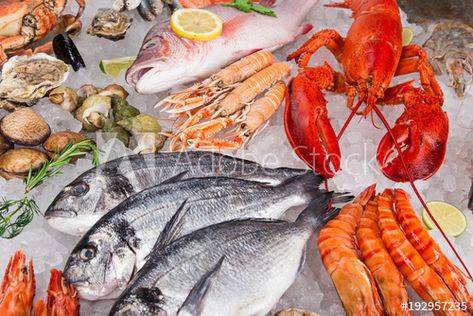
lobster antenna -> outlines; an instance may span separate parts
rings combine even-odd
[[[470,280],[473,280],[472,276],[466,265],[457,251],[434,217],[433,216],[422,197],[416,187],[414,181],[410,172],[408,169],[404,159],[402,155],[402,152],[395,138],[391,128],[388,123],[384,116],[381,112],[376,105],[373,105],[373,109],[382,122],[386,128],[392,139],[400,158],[402,164],[407,176],[408,176],[409,182],[411,186],[417,197],[428,214],[433,221],[435,225],[439,230],[453,252],[458,259],[465,270]]]
[[[358,111],[363,102],[363,99],[361,98],[360,97],[356,105],[352,110],[352,111],[342,127],[342,128],[337,136],[337,140],[339,141],[343,135],[346,129],[355,115]]]

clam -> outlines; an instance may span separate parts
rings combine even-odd
[[[81,107],[77,110],[75,114],[76,118],[83,124],[83,128],[88,131],[95,131],[103,127],[105,119],[109,117],[111,108],[111,97],[96,95],[98,94],[87,97],[83,102]]]
[[[21,108],[4,117],[0,122],[0,131],[7,140],[16,144],[30,146],[35,146],[41,144],[50,134],[50,128],[49,126],[42,117],[30,108]]]
[[[129,94],[121,85],[115,84],[110,84],[99,92],[100,95],[107,96],[111,96],[115,95],[123,99],[125,99],[127,98]]]
[[[13,144],[6,139],[1,133],[0,136],[0,155],[2,154],[13,147]]]
[[[24,148],[18,149],[12,149],[0,156],[0,175],[8,180],[15,178],[26,178],[30,169],[33,171],[37,171],[41,166],[44,162],[48,161],[48,156],[44,153],[38,150],[34,149]]]
[[[88,28],[87,33],[93,35],[106,38],[113,40],[119,40],[124,38],[126,32],[131,24],[131,20],[121,13],[112,9],[99,9],[96,14],[92,21],[91,26]]]
[[[53,103],[61,106],[61,108],[68,112],[74,112],[79,105],[79,98],[76,92],[71,88],[65,86],[61,86],[52,90],[49,94],[49,100]]]
[[[63,61],[43,53],[39,53],[32,56],[16,56],[9,59],[7,63],[3,66],[2,75],[2,80],[0,83],[0,98],[19,103],[33,103],[46,95],[51,90],[61,85],[67,79],[69,72],[69,67]]]
[[[49,157],[53,158],[57,152],[62,151],[70,141],[76,143],[81,140],[85,139],[85,136],[75,132],[67,131],[63,131],[55,133],[49,136],[43,144],[43,148],[47,151],[46,152],[49,156]],[[70,161],[75,161],[78,156]]]

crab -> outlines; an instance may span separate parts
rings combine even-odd
[[[78,12],[75,16],[69,15],[60,15],[65,7],[67,0],[0,0],[0,68],[12,55],[25,54],[30,54],[38,52],[51,52],[52,48],[51,41],[36,47],[33,51],[30,47],[31,44],[43,38],[58,25],[62,25],[65,31],[71,34],[75,34],[79,32],[81,28],[81,23],[79,19],[85,7],[85,0],[75,0],[79,6]]]

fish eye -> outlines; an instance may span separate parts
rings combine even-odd
[[[157,39],[153,39],[149,41],[142,47],[145,49],[150,49],[155,48],[158,44],[159,40]]]
[[[73,187],[71,193],[75,196],[81,196],[88,192],[89,188],[89,187],[86,183],[82,182]]]
[[[88,261],[94,258],[96,253],[96,247],[93,245],[88,245],[88,246],[82,249],[80,253],[80,259]]]

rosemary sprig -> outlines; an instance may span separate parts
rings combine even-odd
[[[25,227],[31,222],[35,214],[41,214],[38,207],[34,200],[25,197],[19,200],[9,200],[3,199],[3,201],[0,205],[0,237],[7,239],[10,239],[15,237],[22,232]]]
[[[101,151],[97,148],[96,144],[91,139],[87,138],[74,143],[71,139],[68,143],[62,150],[56,152],[53,156],[53,158],[43,164],[38,171],[34,172],[34,174],[31,168],[25,181],[25,193],[30,191],[42,183],[46,179],[55,175],[62,174],[63,167],[70,163],[71,159],[77,156],[81,156],[88,152],[92,153],[92,162],[95,167],[99,164],[99,156]]]

